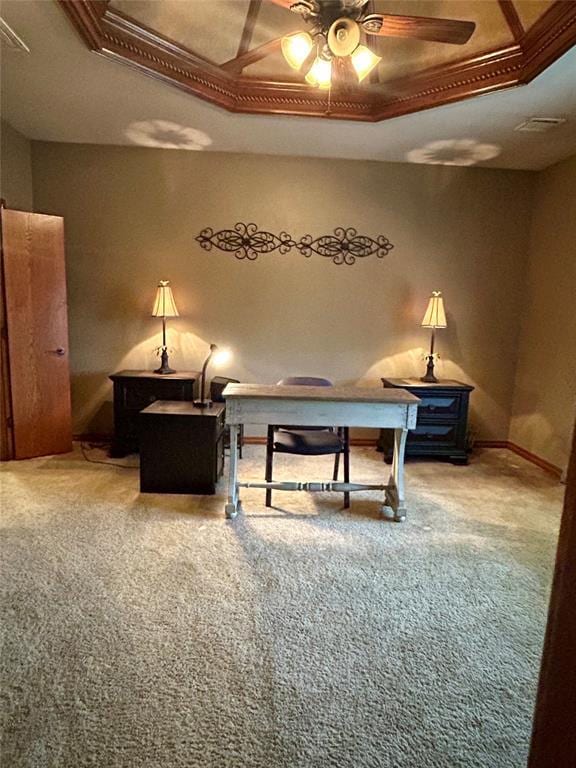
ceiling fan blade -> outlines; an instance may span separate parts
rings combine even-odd
[[[387,14],[370,14],[365,16],[361,23],[366,33],[370,34],[395,37],[414,38],[429,41],[461,45],[467,43],[474,31],[476,26],[474,22],[461,20]]]
[[[343,88],[350,88],[358,85],[358,78],[352,65],[350,56],[336,56],[332,61],[332,66],[333,84]]]
[[[270,41],[248,51],[222,64],[221,68],[229,72],[237,74],[241,72],[246,67],[276,52],[281,46],[282,37],[278,37]]]

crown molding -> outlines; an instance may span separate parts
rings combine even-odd
[[[576,3],[571,0],[557,0],[521,38],[517,29],[511,45],[428,69],[413,76],[385,82],[385,93],[378,85],[360,86],[341,86],[328,93],[300,82],[267,80],[248,77],[215,64],[135,21],[110,6],[109,0],[57,0],[89,49],[106,57],[126,64],[232,112],[294,115],[364,121],[379,121],[470,98],[474,96],[528,83],[576,43]]]

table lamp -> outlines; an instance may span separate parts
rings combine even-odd
[[[210,346],[210,350],[202,368],[200,380],[200,397],[198,400],[194,400],[194,406],[198,408],[207,408],[212,405],[212,401],[209,399],[205,399],[206,385],[206,372],[211,359],[214,357],[216,363],[222,363],[229,359],[230,355],[229,351],[225,349],[219,349],[217,345],[213,343]]]
[[[439,380],[434,376],[434,361],[435,355],[434,351],[435,335],[435,329],[447,327],[446,317],[444,308],[443,299],[440,291],[433,291],[428,304],[426,312],[421,324],[424,327],[432,329],[430,351],[426,357],[427,363],[426,374],[421,379],[422,382],[435,383]]]
[[[166,341],[166,318],[179,316],[169,282],[165,280],[160,280],[158,286],[154,306],[152,312],[152,317],[162,317],[162,346],[160,347],[161,355],[161,366],[153,372],[160,374],[168,374],[175,373],[175,370],[169,367],[168,358],[168,353]]]

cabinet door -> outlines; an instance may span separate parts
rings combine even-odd
[[[8,364],[3,384],[8,386],[12,422],[9,458],[25,458],[70,451],[72,446],[68,338],[63,219],[58,217],[1,209],[4,314],[7,331]]]

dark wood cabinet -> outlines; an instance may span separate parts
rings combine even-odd
[[[199,377],[198,372],[180,372],[162,375],[140,370],[124,370],[113,374],[109,378],[113,381],[114,393],[114,437],[110,451],[110,456],[118,458],[139,450],[139,412],[157,400],[182,401],[192,401],[195,396],[195,383]]]
[[[223,471],[224,461],[225,405],[217,403],[206,409],[195,408],[192,403],[179,401],[157,401],[139,413],[140,427],[140,490],[144,492],[202,494],[214,494],[217,482]]]
[[[446,380],[435,383],[427,383],[414,378],[400,379],[381,378],[384,388],[403,388],[420,398],[416,428],[408,432],[406,447],[406,457],[441,457],[458,464],[468,464],[467,443],[467,431],[469,396],[474,387],[457,381]],[[391,461],[393,448],[391,430],[381,430],[378,448],[384,452],[386,461]]]

